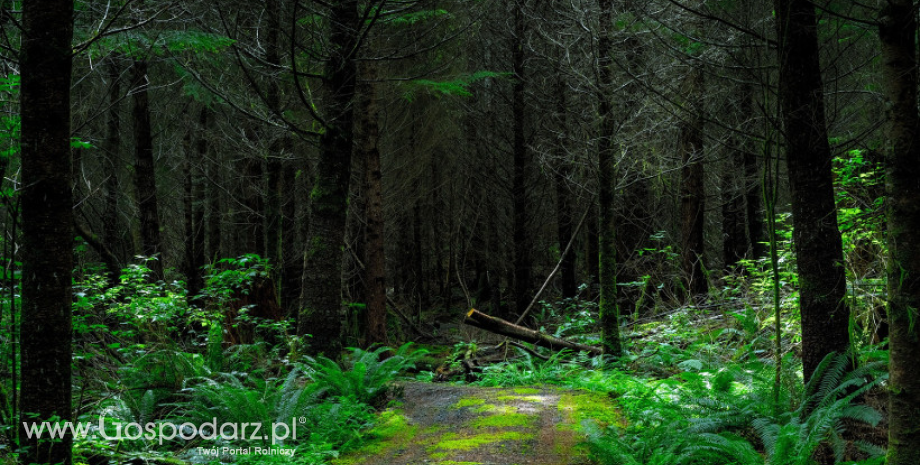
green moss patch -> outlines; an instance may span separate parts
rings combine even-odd
[[[472,410],[477,413],[489,413],[502,414],[515,413],[517,409],[512,406],[508,405],[504,405],[484,404]]]
[[[541,390],[534,388],[516,388],[512,390],[515,394],[524,395],[528,395],[539,394]]]
[[[463,436],[453,433],[448,433],[442,436],[439,442],[432,446],[431,450],[468,451],[488,444],[507,441],[521,441],[533,438],[533,434],[528,434],[511,431],[502,431],[502,432],[478,434],[470,436]],[[432,454],[433,459],[435,454]]]
[[[567,428],[579,431],[584,420],[594,420],[602,426],[615,425],[625,426],[623,417],[606,395],[595,393],[583,392],[585,393],[566,393],[561,396],[558,405],[558,409],[568,420],[558,426],[562,428]]]
[[[380,455],[398,447],[408,444],[414,439],[418,432],[418,427],[409,424],[400,410],[387,410],[380,415],[378,424],[367,432],[368,441],[354,452],[350,453],[348,457],[332,460],[332,465],[353,465],[363,462],[365,458]]]

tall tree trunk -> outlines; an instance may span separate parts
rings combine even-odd
[[[274,279],[276,286],[280,285],[283,266],[283,213],[282,209],[283,187],[283,165],[281,155],[286,144],[279,138],[273,138],[269,146],[266,165],[267,177],[267,209],[265,222],[266,236],[266,253],[265,258],[269,259],[274,269]],[[281,0],[267,0],[266,5],[267,18],[266,45],[266,62],[277,67],[281,67],[281,42],[280,38],[281,26]],[[277,77],[270,76],[266,96],[266,103],[273,112],[281,113],[281,92]],[[276,289],[278,297],[282,295],[280,289]]]
[[[199,152],[203,157],[201,161],[204,165],[207,182],[206,191],[206,213],[205,224],[206,246],[206,261],[215,261],[223,255],[223,244],[221,228],[222,223],[223,207],[221,193],[221,168],[218,162],[209,158],[206,142],[202,137],[205,146],[199,145],[199,151],[203,146],[204,152]],[[210,110],[206,107],[202,107],[199,119],[200,130],[205,134],[209,130]]]
[[[828,353],[845,351],[849,347],[848,330],[849,312],[845,301],[846,281],[841,238],[837,223],[832,174],[832,158],[827,135],[814,3],[805,0],[775,0],[779,44],[780,73],[779,80],[779,96],[783,118],[794,227],[793,238],[797,254],[797,265],[799,277],[803,368],[805,379],[809,379],[819,363]]]
[[[882,12],[879,33],[882,46],[884,86],[890,103],[889,136],[890,149],[887,154],[888,244],[890,259],[888,267],[888,304],[890,357],[889,402],[889,438],[887,460],[888,465],[911,465],[920,463],[920,374],[916,371],[920,363],[920,332],[915,323],[920,303],[920,199],[920,117],[917,106],[918,73],[916,44],[917,24],[915,5],[912,0],[890,0]]]
[[[194,149],[195,155],[192,159],[192,148],[190,144],[186,153],[187,159],[187,169],[185,185],[187,206],[185,270],[188,284],[188,292],[192,299],[199,294],[204,287],[204,277],[202,268],[205,264],[205,243],[206,225],[205,221],[206,185],[205,177],[203,172],[208,152],[208,146],[204,128],[207,124],[207,109],[201,108],[199,115],[199,123],[201,127]]]
[[[240,188],[242,192],[242,209],[239,213],[242,228],[238,253],[248,254],[253,253],[265,257],[266,253],[265,226],[265,206],[263,191],[265,186],[264,177],[264,167],[265,159],[262,153],[248,154],[243,163],[243,171],[240,181]],[[252,141],[252,145],[258,147],[261,143],[261,136],[257,129],[252,128],[246,131],[247,137]]]
[[[109,82],[108,103],[109,107],[107,112],[105,136],[102,146],[105,158],[106,177],[103,183],[103,190],[105,201],[102,217],[103,229],[102,239],[104,243],[117,254],[120,228],[118,217],[118,163],[121,147],[121,115],[120,115],[122,92],[120,75],[121,71],[117,61],[117,57],[110,57],[105,64],[106,72]],[[117,273],[109,278],[114,283],[118,282],[119,277]]]
[[[423,239],[422,234],[421,201],[417,199],[413,205],[412,220],[412,256],[413,276],[417,298],[416,304],[418,309],[423,309],[429,306],[429,297],[424,272]]]
[[[599,313],[602,335],[602,340],[606,353],[619,356],[622,351],[619,329],[619,310],[617,302],[616,265],[616,231],[614,207],[616,178],[613,140],[616,128],[612,107],[613,76],[612,71],[612,41],[611,37],[612,19],[612,0],[599,0],[601,27],[598,43],[599,87],[598,93],[599,103],[600,133],[598,148],[599,233],[598,237],[600,294]]]
[[[748,244],[746,232],[745,211],[744,205],[746,188],[746,182],[743,178],[739,180],[737,175],[742,169],[743,153],[733,153],[728,156],[722,176],[721,185],[722,234],[723,240],[722,254],[725,270],[735,270],[737,262],[746,257],[748,250]]]
[[[20,445],[25,447],[22,463],[50,463],[71,464],[73,435],[67,434],[61,439],[40,439],[26,435],[25,423],[72,420],[71,390],[72,326],[71,318],[73,254],[73,206],[70,177],[71,85],[72,68],[73,2],[68,0],[49,0],[44,2],[25,2],[22,7],[23,43],[20,57],[21,87],[22,222],[23,226],[23,265],[20,340],[21,355]]]
[[[372,62],[364,62],[361,66],[362,81],[358,86],[358,90],[355,132],[356,156],[364,159],[364,179],[365,217],[366,223],[364,237],[364,285],[366,309],[364,315],[364,342],[366,347],[388,343],[386,321],[386,265],[385,258],[382,180],[380,152],[378,146],[380,137],[378,118],[379,111],[376,92],[377,64]]]
[[[697,103],[702,91],[702,74],[698,63],[691,63],[689,72],[684,82],[686,108],[680,125],[679,148],[682,158],[681,183],[681,240],[682,268],[688,283],[688,290],[690,297],[706,294],[709,285],[703,271],[704,246],[704,219],[705,205],[703,147],[702,121]]]
[[[282,224],[282,264],[283,268],[281,280],[281,305],[287,315],[293,315],[298,304],[304,263],[301,245],[304,239],[302,232],[304,223],[301,203],[289,199],[282,202],[283,219]],[[292,163],[288,163],[283,166],[282,173],[282,191],[289,197],[295,198],[303,179],[309,178],[305,173],[298,176],[296,166]],[[286,140],[285,145],[290,146],[293,153],[292,140]]]
[[[530,156],[526,141],[525,130],[526,117],[525,86],[526,82],[525,69],[525,61],[526,27],[524,15],[524,0],[515,0],[512,6],[514,35],[511,40],[512,52],[512,70],[514,77],[512,92],[513,169],[512,190],[513,219],[512,232],[514,252],[514,293],[515,311],[519,313],[524,311],[531,299],[532,263],[531,245],[528,224],[529,219],[527,181],[530,164]]]
[[[133,108],[135,147],[135,181],[140,221],[140,229],[142,245],[142,254],[149,257],[156,256],[157,259],[150,262],[150,268],[156,279],[163,279],[164,259],[162,252],[153,149],[153,139],[150,116],[148,87],[148,62],[144,59],[135,60],[132,68]]]
[[[353,142],[353,103],[355,91],[356,73],[354,54],[361,25],[356,0],[340,0],[332,5],[328,18],[331,30],[328,35],[330,46],[325,72],[329,93],[325,131],[320,138],[316,178],[311,195],[309,236],[304,277],[304,306],[298,322],[298,335],[312,334],[311,351],[325,353],[331,357],[337,357],[341,348],[341,333],[342,248],[344,241],[350,171]]]
[[[587,200],[593,204],[588,207],[589,211],[588,216],[585,221],[585,267],[589,286],[588,299],[595,299],[599,293],[600,281],[599,282],[600,270],[599,266],[600,262],[599,242],[600,244],[599,231],[599,222],[598,207],[595,203],[594,199]]]
[[[768,254],[769,250],[764,229],[764,213],[761,169],[755,149],[750,146],[750,142],[745,142],[743,146],[744,201],[747,234],[752,260],[764,257]],[[745,85],[742,94],[743,101],[741,118],[748,118],[743,127],[745,132],[753,132],[753,115],[755,111],[753,86]]]
[[[554,176],[556,195],[557,236],[559,249],[561,253],[572,239],[574,227],[573,211],[575,207],[569,179],[572,173],[571,163],[569,162],[566,150],[567,131],[566,82],[561,78],[557,81],[556,90],[556,112],[558,132],[555,145],[557,165]],[[576,270],[576,254],[572,252],[563,257],[559,270],[562,294],[565,299],[575,297],[577,293]]]

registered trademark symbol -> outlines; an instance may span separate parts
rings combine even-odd
[[[298,423],[301,424],[306,424],[307,420],[306,417],[302,416],[300,418],[299,416]]]

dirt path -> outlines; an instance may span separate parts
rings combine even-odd
[[[406,383],[401,398],[402,405],[385,412],[381,421],[369,434],[372,439],[361,449],[334,461],[335,465],[574,465],[590,463],[579,445],[583,437],[579,432],[581,422],[589,419],[605,424],[618,422],[616,410],[606,397],[600,394],[566,390],[522,388],[504,389],[422,383]]]

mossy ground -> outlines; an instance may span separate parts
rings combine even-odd
[[[366,433],[371,439],[362,448],[334,461],[334,465],[402,465],[417,464],[452,465],[512,465],[521,464],[544,465],[574,465],[588,463],[585,454],[577,445],[581,440],[580,424],[587,419],[605,424],[619,424],[621,420],[609,398],[602,395],[551,389],[522,388],[510,389],[482,388],[441,384],[409,383],[405,387],[401,406],[385,412],[377,426]]]

